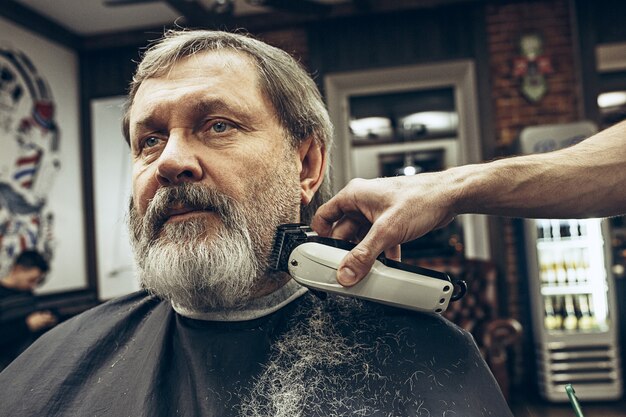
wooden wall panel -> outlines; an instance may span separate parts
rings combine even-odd
[[[139,60],[139,49],[135,47],[124,47],[126,48],[94,50],[88,51],[81,54],[81,58],[83,65],[83,74],[86,98],[91,99],[96,98],[125,95],[129,84],[136,66],[135,62]]]
[[[311,66],[322,74],[368,68],[376,68],[474,57],[477,46],[473,43],[474,23],[468,16],[473,16],[473,5],[459,5],[437,9],[424,9],[384,14],[337,19],[314,23],[309,26],[309,38],[311,54]]]

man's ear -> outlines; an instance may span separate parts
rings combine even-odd
[[[298,149],[300,165],[301,204],[306,205],[310,203],[315,193],[321,185],[325,175],[327,161],[325,146],[321,144],[312,135],[300,143]]]

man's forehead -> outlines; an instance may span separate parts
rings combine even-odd
[[[152,113],[155,109],[168,102],[175,102],[179,97],[172,93],[197,97],[205,96],[212,97],[213,102],[220,102],[234,107],[249,108],[254,102],[267,104],[267,99],[260,86],[255,62],[251,57],[244,53],[232,50],[219,50],[202,52],[180,59],[169,68],[152,77],[146,78],[139,87],[130,110],[131,125],[137,123]],[[253,100],[256,95],[260,100]],[[213,99],[220,96],[219,100]]]
[[[159,71],[144,81],[159,79],[183,79],[189,77],[208,75],[218,75],[235,73],[239,75],[245,75],[256,82],[258,79],[258,72],[256,69],[256,62],[248,54],[231,49],[219,49],[199,52],[179,59],[167,67]]]

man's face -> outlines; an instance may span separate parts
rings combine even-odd
[[[19,265],[15,266],[14,274],[16,278],[15,281],[17,286],[16,288],[22,291],[31,291],[35,289],[43,279],[45,274],[42,270],[37,267],[25,267]]]
[[[301,163],[297,149],[292,149],[269,101],[261,94],[254,64],[247,56],[234,52],[203,52],[181,60],[162,77],[147,79],[139,87],[130,112],[130,137],[133,168],[133,187],[130,218],[131,235],[144,286],[180,306],[194,310],[238,305],[255,295],[270,291],[278,285],[264,278],[267,259],[277,224],[298,221],[300,198],[299,172]]]

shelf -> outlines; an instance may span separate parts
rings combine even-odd
[[[584,248],[589,247],[591,243],[590,239],[586,238],[564,238],[560,240],[547,240],[537,239],[537,249],[541,251],[547,249],[557,249],[580,248]]]
[[[541,293],[543,296],[560,295],[570,295],[587,294],[591,294],[597,291],[597,286],[589,284],[584,285],[556,286],[543,286],[541,289]],[[603,288],[606,293],[607,289],[605,284]]]
[[[604,334],[608,334],[609,330],[608,324],[605,323],[601,324],[596,324],[595,328],[582,330],[577,328],[569,330],[563,329],[548,329],[544,327],[544,331],[549,335],[554,336],[565,336],[587,334],[598,334],[596,335]]]
[[[385,136],[370,139],[368,138],[361,138],[351,137],[351,143],[352,147],[363,147],[379,145],[394,145],[410,143],[444,140],[456,140],[458,136],[456,132],[445,132],[443,133],[432,133],[426,136],[408,138],[395,136],[391,137]]]

